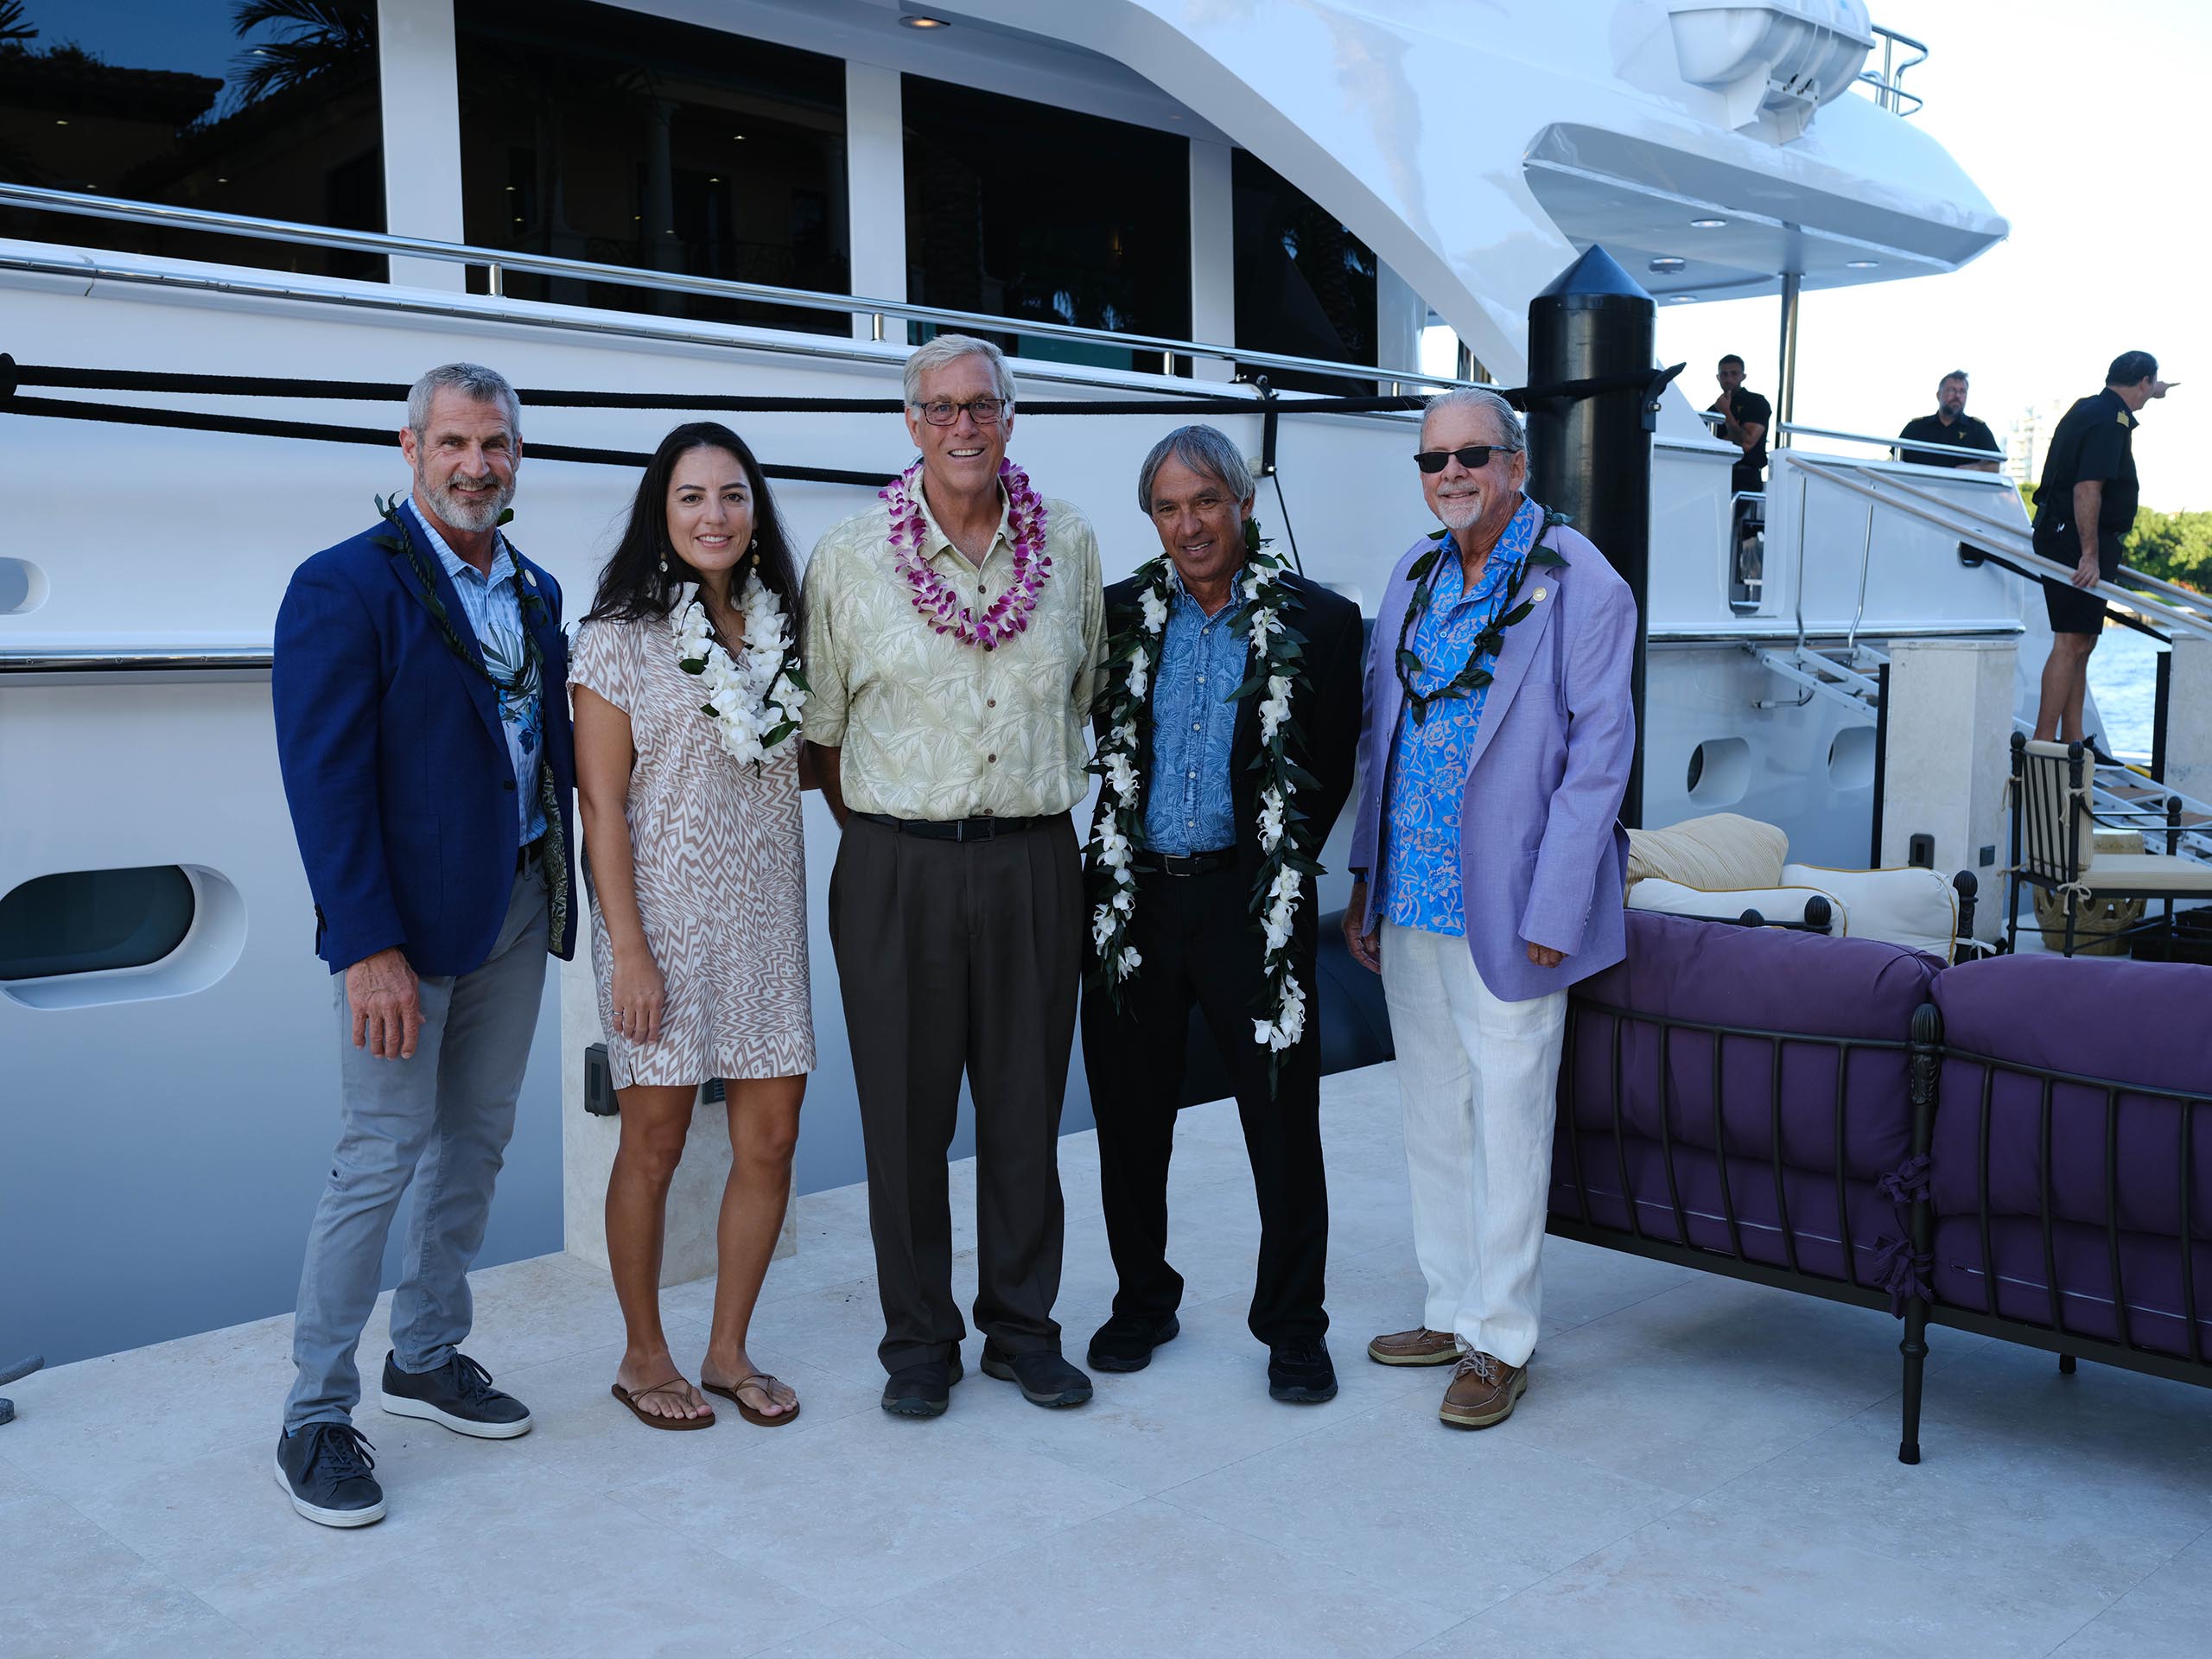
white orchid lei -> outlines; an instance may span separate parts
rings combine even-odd
[[[744,644],[735,658],[714,638],[696,582],[681,584],[668,618],[681,669],[701,678],[705,696],[700,712],[715,721],[721,745],[734,759],[759,766],[795,742],[808,690],[781,604],[755,571],[748,575],[740,597]]]
[[[1263,991],[1253,1039],[1270,1051],[1271,1073],[1304,1032],[1308,994],[1294,972],[1291,940],[1304,878],[1322,871],[1295,826],[1305,820],[1292,801],[1299,789],[1316,787],[1315,781],[1288,753],[1293,692],[1300,677],[1304,638],[1287,620],[1303,603],[1282,578],[1282,563],[1264,550],[1255,524],[1247,522],[1247,561],[1237,582],[1246,607],[1236,626],[1248,638],[1249,671],[1229,701],[1260,696],[1256,830],[1262,857],[1251,905],[1262,938]],[[1174,583],[1172,563],[1164,554],[1139,567],[1136,609],[1125,613],[1108,642],[1108,729],[1090,767],[1103,782],[1089,848],[1102,890],[1091,910],[1093,973],[1118,1007],[1121,985],[1140,969],[1142,957],[1127,938],[1136,901],[1135,859],[1143,835],[1141,768],[1151,734],[1150,677],[1158,662]]]

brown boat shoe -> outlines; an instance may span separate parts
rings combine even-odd
[[[1396,1366],[1433,1366],[1452,1363],[1460,1357],[1457,1343],[1452,1333],[1422,1327],[1410,1331],[1376,1336],[1367,1346],[1368,1357],[1377,1363]]]
[[[1446,1390],[1439,1414],[1446,1426],[1471,1429],[1486,1428],[1507,1419],[1527,1386],[1527,1366],[1508,1366],[1485,1353],[1471,1353],[1462,1358]]]

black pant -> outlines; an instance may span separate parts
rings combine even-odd
[[[1082,925],[1081,880],[1072,826],[1064,815],[1019,833],[963,842],[907,836],[854,814],[844,829],[830,888],[830,922],[851,1044],[868,1170],[870,1219],[886,1330],[878,1354],[887,1371],[950,1357],[966,1332],[953,1296],[946,1156],[955,1128],[963,1071],[975,1100],[977,1150],[978,1289],[975,1323],[1006,1352],[1058,1351],[1059,1327],[1051,1316],[1063,1268],[1064,1208],[1058,1173],[1058,1136],[1075,1020]]]
[[[2042,580],[2051,631],[2098,635],[2101,631],[2108,611],[2104,597],[2047,576]],[[2082,556],[2078,530],[2058,520],[2037,519],[2034,530],[2033,550],[2044,557],[2070,567],[2078,565]],[[2124,537],[2119,532],[2100,527],[2098,533],[2100,573],[2104,581],[2114,581],[2122,565]]]
[[[1198,876],[1141,874],[1130,938],[1142,958],[1141,969],[1122,986],[1122,1010],[1094,983],[1084,987],[1082,1038],[1098,1135],[1104,1218],[1119,1281],[1115,1313],[1160,1319],[1178,1307],[1184,1281],[1167,1262],[1166,1188],[1176,1113],[1181,1102],[1190,1017],[1194,1000],[1232,1077],[1256,1190],[1262,1236],[1249,1328],[1264,1343],[1323,1334],[1328,1205],[1319,1118],[1319,1041],[1311,887],[1304,901],[1298,973],[1308,996],[1306,1035],[1284,1058],[1271,1096],[1268,1050],[1252,1040],[1263,945],[1249,911],[1250,879],[1232,864]]]

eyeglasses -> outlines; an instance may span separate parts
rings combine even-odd
[[[996,397],[977,399],[964,403],[940,400],[912,404],[927,423],[943,428],[955,424],[963,410],[980,426],[993,426],[1000,423],[1006,407],[1006,400]]]
[[[1487,465],[1494,453],[1516,453],[1504,446],[1486,444],[1469,446],[1449,451],[1424,451],[1416,453],[1414,458],[1422,474],[1433,474],[1442,472],[1450,460],[1456,458],[1469,471],[1478,471]]]

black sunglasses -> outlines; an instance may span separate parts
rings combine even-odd
[[[1418,451],[1413,459],[1422,474],[1433,474],[1442,472],[1449,461],[1456,457],[1463,467],[1471,471],[1478,471],[1487,465],[1494,452],[1503,451],[1504,446],[1486,444],[1464,447],[1452,451]]]

